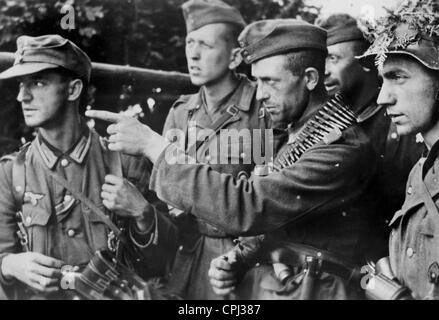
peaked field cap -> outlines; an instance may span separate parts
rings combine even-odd
[[[326,30],[328,34],[327,37],[327,45],[329,46],[334,45],[340,43],[352,41],[367,41],[362,31],[358,26],[357,20],[353,17],[347,14],[335,14],[331,15],[325,19],[318,21],[317,25]]]
[[[182,6],[183,14],[186,24],[187,33],[191,32],[209,24],[220,23],[228,23],[237,25],[244,28],[246,24],[240,12],[235,8],[220,0],[191,0],[186,2]]]
[[[17,39],[17,50],[15,53],[15,60],[13,66],[0,74],[0,79],[7,79],[31,74],[48,69],[52,69],[60,67],[64,68],[74,73],[79,77],[85,77],[89,82],[90,80],[92,66],[91,61],[87,54],[72,42],[58,35],[44,35],[39,37],[21,36]]]
[[[297,50],[314,49],[327,53],[327,32],[323,29],[319,27],[303,21],[295,19],[272,19],[257,21],[247,26],[239,36],[238,41],[242,49],[242,55],[245,62],[250,64],[260,59]]]

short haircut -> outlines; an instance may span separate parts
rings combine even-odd
[[[81,114],[85,112],[88,102],[88,90],[89,82],[86,76],[80,76],[73,72],[69,70],[62,67],[57,67],[59,68],[53,69],[66,81],[71,81],[77,79],[81,80],[83,84],[83,88],[81,93],[80,98],[79,110]]]
[[[306,49],[308,50],[293,51],[286,53],[286,65],[287,69],[291,71],[293,75],[299,76],[303,75],[306,69],[311,67],[317,69],[320,76],[320,80],[323,81],[325,72],[325,67],[326,53],[319,50],[313,49]]]

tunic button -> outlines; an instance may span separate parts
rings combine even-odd
[[[413,193],[413,189],[412,186],[409,186],[407,190],[407,194],[410,195]]]
[[[69,229],[67,233],[69,237],[74,237],[75,235],[75,231],[73,229]]]
[[[256,263],[255,265],[256,269],[258,267],[260,267],[260,263]]]
[[[182,246],[181,245],[178,249],[179,251],[183,251],[184,247]]]
[[[30,225],[32,221],[32,218],[31,217],[27,217],[25,222],[26,222],[27,225]]]
[[[205,158],[206,162],[210,162],[211,160],[211,156],[209,155],[208,154]]]
[[[392,139],[397,139],[398,138],[398,134],[396,133],[392,133],[391,136]]]
[[[409,258],[411,258],[414,254],[414,250],[412,248],[408,248],[407,251],[407,253],[406,253]]]
[[[69,165],[69,161],[67,159],[63,159],[61,162],[61,164],[63,167],[67,167]]]

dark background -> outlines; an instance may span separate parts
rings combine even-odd
[[[21,35],[37,36],[47,34],[59,34],[73,41],[85,51],[94,62],[137,67],[157,70],[187,72],[184,52],[185,26],[180,6],[186,0],[70,0],[66,1],[44,0],[0,0],[0,52],[14,52],[16,48],[16,38]],[[172,86],[172,80],[158,86],[150,76],[147,80],[137,74],[107,73],[93,73],[92,85],[89,91],[89,103],[93,108],[120,111],[134,104],[141,104],[144,115],[140,120],[160,132],[170,106],[179,94],[190,93],[195,89],[189,86]],[[15,100],[17,84],[14,80],[0,81],[1,102],[0,107],[0,155],[14,151],[23,141],[32,139],[32,131],[24,125],[19,104]],[[312,23],[318,16],[320,9],[306,4],[305,0],[224,0],[240,10],[247,23],[266,18],[301,18]],[[60,23],[62,19],[61,8],[67,4],[73,6],[75,13],[75,30],[62,30]],[[155,103],[154,107],[148,106],[147,100],[152,98]],[[97,129],[102,133],[102,124],[98,124]]]

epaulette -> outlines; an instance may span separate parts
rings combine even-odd
[[[192,95],[188,94],[190,95],[180,95],[178,99],[174,102],[171,108],[176,108],[181,105],[187,103],[190,99]]]
[[[16,151],[10,154],[5,155],[0,158],[0,162],[13,161],[17,158],[18,155],[23,153],[27,152],[29,145],[30,147],[31,142],[28,142],[26,143],[20,147],[19,151]]]
[[[14,152],[14,153],[2,156],[0,159],[0,163],[1,162],[13,161],[17,156],[18,152]]]

